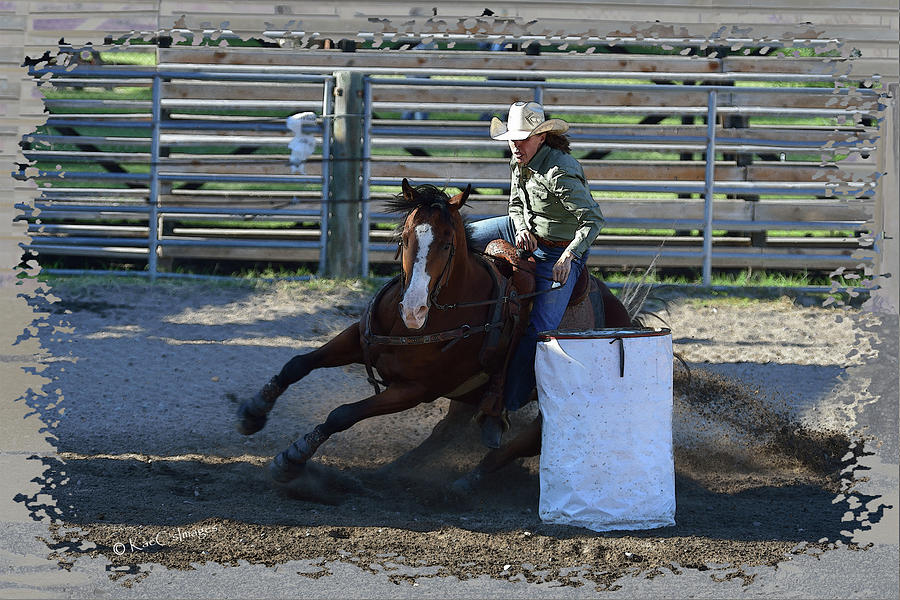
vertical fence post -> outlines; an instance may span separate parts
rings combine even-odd
[[[327,235],[329,223],[328,218],[329,208],[331,165],[331,150],[332,120],[334,112],[334,98],[333,94],[334,86],[334,78],[327,78],[324,83],[322,113],[322,135],[321,158],[322,195],[320,219],[319,257],[318,276],[324,276],[326,267],[326,253]]]
[[[361,234],[360,238],[361,250],[361,259],[360,276],[364,278],[368,276],[369,270],[370,209],[370,176],[371,148],[370,141],[372,113],[371,103],[372,99],[371,79],[364,76],[363,89],[363,109],[364,115],[362,137],[362,154],[363,158],[361,184]]]
[[[880,178],[876,195],[876,204],[873,233],[876,240],[875,280],[879,287],[872,294],[872,306],[875,311],[897,314],[900,309],[900,253],[898,253],[898,223],[900,223],[900,184],[898,180],[900,176],[900,86],[896,83],[889,83],[886,92],[880,100],[885,104],[885,110],[879,133],[878,169],[884,176]]]
[[[361,189],[362,142],[363,78],[360,72],[335,72],[333,139],[331,155],[331,183],[329,187],[328,216],[325,275],[329,277],[347,278],[358,276],[361,263],[361,215],[360,211]]]
[[[710,90],[708,97],[708,119],[705,176],[705,187],[704,224],[702,282],[705,287],[711,285],[712,232],[714,180],[715,152],[715,131],[717,116],[717,101],[716,90]]]
[[[161,111],[161,78],[157,71],[153,76],[152,87],[152,119],[150,165],[148,232],[148,268],[151,280],[155,279],[157,275],[157,256],[159,244],[159,229],[158,225],[159,205],[159,174]]]

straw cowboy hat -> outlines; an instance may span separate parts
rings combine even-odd
[[[568,129],[568,124],[560,119],[545,119],[544,110],[541,104],[532,101],[528,102],[518,101],[511,105],[508,112],[508,123],[504,124],[499,118],[493,117],[491,122],[490,131],[491,138],[495,140],[523,140],[542,133],[565,133]]]

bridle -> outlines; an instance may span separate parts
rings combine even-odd
[[[462,340],[477,334],[499,335],[498,331],[504,327],[503,304],[519,304],[522,300],[555,290],[551,288],[540,292],[518,294],[509,280],[504,285],[500,280],[499,271],[494,263],[497,258],[482,252],[474,252],[484,263],[493,280],[493,297],[485,300],[444,304],[439,303],[437,299],[448,279],[456,252],[455,238],[450,244],[449,255],[439,275],[437,283],[428,296],[430,304],[440,310],[450,310],[458,308],[491,305],[495,306],[489,319],[485,324],[475,326],[463,324],[453,329],[428,334],[404,336],[374,334],[372,321],[375,308],[388,288],[398,281],[401,285],[401,294],[406,290],[406,272],[401,269],[401,273],[387,283],[372,299],[366,309],[362,318],[363,328],[363,354],[368,382],[373,385],[376,394],[380,392],[380,385],[388,385],[385,381],[378,379],[375,375],[370,354],[372,345],[397,346],[410,346],[426,344],[445,343],[440,351],[445,352]],[[398,244],[397,257],[402,254],[403,244],[402,238]]]
[[[429,293],[428,297],[429,303],[437,309],[444,310],[458,305],[442,305],[437,300],[440,293],[446,283],[450,273],[452,264],[456,251],[456,243],[455,238],[450,243],[449,254],[446,262],[441,271],[436,284]],[[401,268],[401,276],[402,290],[405,292],[407,284],[405,271]],[[398,248],[396,257],[402,257],[403,244],[402,239],[398,244]],[[441,207],[436,202],[432,207]]]

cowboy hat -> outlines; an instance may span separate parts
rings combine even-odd
[[[549,119],[545,120],[543,107],[537,102],[530,102],[518,101],[511,105],[508,112],[508,123],[504,124],[499,118],[493,117],[491,122],[490,131],[491,138],[495,140],[523,140],[534,135],[553,132],[562,134],[568,130],[568,124],[560,119]]]

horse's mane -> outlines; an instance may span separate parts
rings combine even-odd
[[[411,202],[406,199],[402,191],[394,196],[393,198],[386,201],[385,207],[388,212],[399,214],[404,219],[413,211],[420,208],[432,207],[440,209],[444,213],[449,210],[448,202],[450,198],[446,192],[436,186],[429,184],[424,184],[412,187],[413,192],[413,199]]]
[[[398,214],[399,218],[395,225],[394,236],[398,241],[406,219],[410,213],[419,208],[434,209],[440,210],[443,217],[449,221],[450,217],[449,195],[443,190],[431,184],[423,184],[414,187],[413,202],[408,201],[401,192],[385,202],[386,212]],[[472,249],[473,245],[471,237],[471,230],[464,226],[467,248]]]

